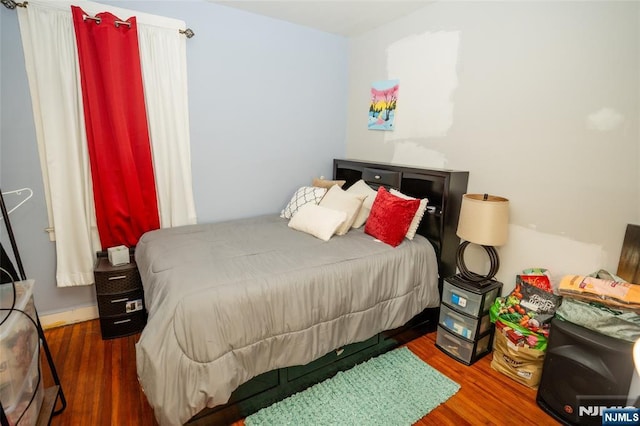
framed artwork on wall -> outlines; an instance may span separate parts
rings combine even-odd
[[[372,82],[368,121],[368,129],[373,130],[385,130],[389,131],[394,129],[394,124],[397,102],[399,86],[399,80],[385,80],[381,81]]]

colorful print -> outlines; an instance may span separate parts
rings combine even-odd
[[[371,94],[371,100],[369,110],[368,128],[372,130],[393,130],[399,86],[399,80],[386,80],[372,83]]]

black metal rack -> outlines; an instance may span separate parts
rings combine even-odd
[[[40,411],[37,422],[38,425],[46,425],[50,423],[51,417],[60,414],[66,407],[66,400],[56,368],[44,334],[40,320],[36,309],[36,316],[35,321],[39,338],[41,343],[41,347],[44,351],[53,380],[55,384],[45,389],[43,402]],[[8,212],[0,189],[0,207],[7,232],[18,271],[19,279],[23,281],[27,279],[13,232]],[[10,426],[1,403],[0,404],[0,424],[3,426]],[[60,407],[56,409],[57,402],[60,401]]]

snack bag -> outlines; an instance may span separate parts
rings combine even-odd
[[[493,347],[493,357],[491,363],[492,369],[500,372],[520,383],[532,388],[537,388],[541,378],[545,353],[541,350],[513,345],[510,340],[503,334],[498,331],[495,335]]]
[[[562,278],[559,288],[560,293],[571,297],[588,301],[597,301],[610,306],[632,310],[636,312],[640,312],[640,285],[630,283],[599,279],[594,277],[575,275],[568,275]]]
[[[562,297],[540,288],[522,279],[522,275],[516,275],[516,286],[513,293],[516,297],[520,299],[520,304],[524,306],[527,310],[540,314],[548,314],[553,315],[560,304],[562,299]]]
[[[536,318],[536,314],[532,312],[522,314],[519,312],[510,312],[504,313],[505,306],[503,297],[498,297],[490,309],[490,315],[491,321],[495,323],[497,332],[503,333],[515,346],[527,347],[543,351],[546,351],[550,325],[550,318],[543,320]]]
[[[522,271],[522,272],[519,276],[521,280],[537,287],[541,289],[550,293],[553,293],[553,290],[551,281],[551,277],[547,269],[541,268],[530,268]]]
[[[490,309],[490,320],[496,324],[496,328],[500,328],[500,322],[510,329],[505,334],[514,345],[525,346],[540,350],[545,350],[549,333],[550,322],[557,308],[561,302],[561,297],[540,289],[523,281],[517,276],[516,287],[508,297],[497,297]],[[517,335],[522,336],[520,340]]]

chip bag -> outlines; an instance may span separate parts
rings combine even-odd
[[[490,317],[499,329],[506,328],[505,336],[515,345],[528,347],[540,350],[545,350],[549,333],[550,322],[561,302],[561,297],[540,289],[535,286],[521,280],[518,275],[515,289],[506,297],[497,297],[490,309]]]

